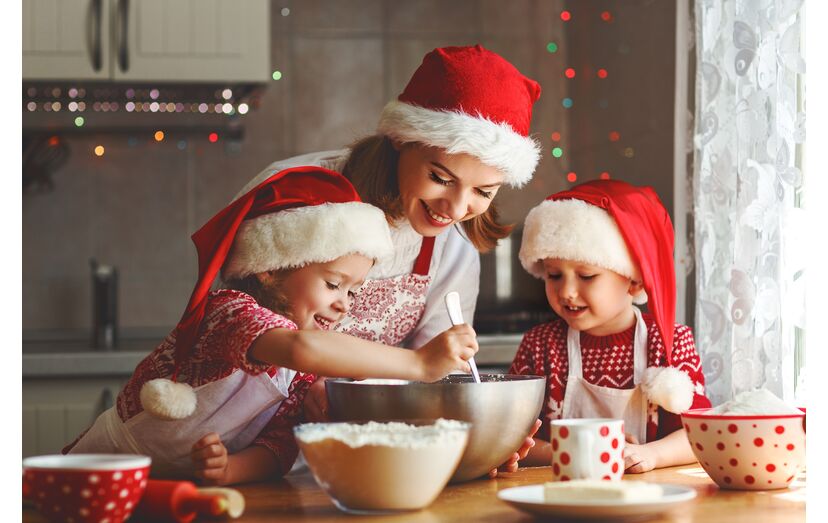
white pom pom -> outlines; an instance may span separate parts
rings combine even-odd
[[[648,300],[648,296],[646,292],[643,289],[633,297],[633,303],[637,305],[641,305],[646,304]]]
[[[678,414],[691,408],[695,388],[691,379],[687,373],[673,367],[648,367],[644,374],[644,378],[641,384],[642,390],[652,403],[660,406],[666,410]]]
[[[175,420],[187,418],[195,411],[197,400],[196,395],[191,386],[185,383],[177,383],[167,379],[160,378],[148,381],[142,386],[139,397],[144,410],[155,417],[166,420]]]

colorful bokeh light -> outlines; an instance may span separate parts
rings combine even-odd
[[[550,136],[552,141],[556,142],[560,141],[561,137],[560,133],[556,131],[557,132],[552,132]]]
[[[558,45],[554,42],[549,42],[546,47],[547,51],[550,53],[556,53],[558,50]]]
[[[606,69],[601,68],[601,69],[598,70],[597,73],[598,78],[604,79],[608,77],[608,73]]]
[[[572,15],[571,15],[570,11],[566,10],[565,10],[561,12],[560,16],[561,20],[566,21],[564,22],[571,20]]]
[[[563,153],[563,151],[560,147],[556,147],[552,149],[552,153],[553,157],[558,158],[562,157]]]
[[[609,172],[603,171],[605,172],[600,173],[600,179],[605,180],[606,180],[610,179],[610,175]]]
[[[215,132],[213,132],[209,134],[208,139],[211,143],[216,143],[218,140],[218,134]]]
[[[154,137],[155,141],[160,142],[164,140],[165,134],[163,131],[159,130],[154,133]]]
[[[571,171],[572,172],[567,173],[567,181],[570,181],[568,182],[573,183],[577,181],[577,175],[576,173]]]
[[[609,140],[613,142],[616,142],[620,140],[620,133],[616,131],[611,131],[608,136],[609,136]]]
[[[97,145],[94,149],[94,154],[99,157],[103,156],[105,152],[105,148],[101,145]]]
[[[575,77],[576,73],[574,68],[568,68],[564,71],[564,74],[567,78],[571,79]]]

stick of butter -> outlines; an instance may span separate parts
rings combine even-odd
[[[580,479],[570,481],[548,482],[544,484],[544,498],[547,503],[564,503],[574,501],[606,501],[629,502],[643,502],[659,500],[663,494],[662,486],[642,481],[615,481]]]

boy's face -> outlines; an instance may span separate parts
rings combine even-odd
[[[448,154],[442,149],[414,143],[396,146],[400,153],[398,168],[398,183],[404,214],[416,232],[424,236],[436,236],[452,224],[470,219],[483,213],[489,208],[493,198],[506,177],[497,169],[484,164],[476,157],[466,154]]]
[[[592,335],[601,336],[622,332],[634,324],[632,297],[641,290],[641,285],[619,274],[607,269],[579,262],[550,258],[543,261],[545,273],[545,287],[547,299],[551,307],[572,328]]]
[[[313,263],[292,272],[284,280],[281,289],[289,304],[291,318],[297,325],[299,329],[329,330],[344,317],[351,305],[353,294],[362,284],[373,263],[371,259],[359,254],[350,254],[325,263]]]

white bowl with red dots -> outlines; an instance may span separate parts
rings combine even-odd
[[[805,464],[805,413],[781,415],[726,415],[708,414],[709,409],[695,409],[682,413],[681,418],[692,449],[699,462],[708,474],[721,488],[744,490],[762,490],[786,488]]]
[[[52,522],[74,522],[78,523],[107,521],[111,523],[121,523],[130,517],[146,488],[151,459],[145,456],[125,454],[71,454],[67,455],[51,455],[31,457],[23,460],[23,498],[31,501],[40,513]]]

